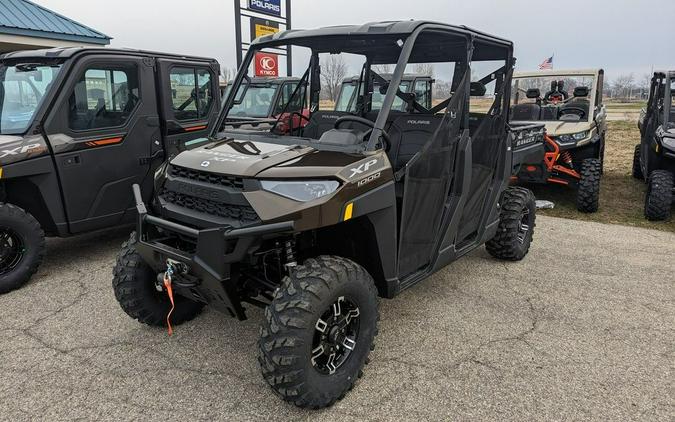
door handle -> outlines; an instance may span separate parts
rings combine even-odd
[[[64,158],[63,161],[63,166],[66,167],[78,165],[81,163],[81,157],[78,153],[78,155],[72,155]]]

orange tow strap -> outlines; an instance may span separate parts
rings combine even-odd
[[[168,314],[166,319],[168,328],[168,333],[170,337],[173,333],[172,324],[171,326],[170,318],[174,310],[175,306],[172,287],[171,276],[168,270],[164,276],[164,285],[167,291],[167,293],[171,303],[171,308]]]

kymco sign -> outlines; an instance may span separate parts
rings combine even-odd
[[[271,77],[275,77],[279,76],[278,55],[269,53],[255,52],[255,75],[258,76]]]

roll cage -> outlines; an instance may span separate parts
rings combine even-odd
[[[378,150],[395,99],[400,98],[409,103],[416,111],[426,114],[434,114],[443,110],[450,101],[450,97],[430,109],[414,101],[414,97],[397,89],[403,80],[407,64],[456,62],[451,93],[457,92],[460,83],[465,83],[466,107],[462,107],[463,113],[461,117],[463,127],[469,128],[469,97],[473,87],[470,78],[461,78],[470,68],[471,61],[503,60],[504,66],[489,74],[479,82],[483,83],[496,80],[497,84],[496,91],[502,92],[498,113],[508,113],[510,93],[510,86],[502,86],[507,72],[511,71],[514,63],[512,42],[467,28],[431,22],[410,21],[406,22],[389,22],[352,26],[333,27],[302,31],[286,31],[259,38],[253,42],[233,83],[233,87],[225,101],[217,124],[211,136],[217,137],[224,128],[240,87],[245,79],[250,79],[247,74],[256,52],[266,49],[277,49],[283,46],[308,47],[312,51],[309,64],[292,96],[301,95],[312,114],[319,110],[319,95],[321,87],[319,53],[349,53],[361,55],[366,58],[360,77],[360,89],[365,98],[365,105],[358,114],[362,118],[368,110],[368,94],[372,92],[374,79],[387,84],[388,88],[367,142],[362,149],[366,151]],[[372,70],[371,66],[394,63],[395,67],[390,79],[385,79]],[[307,95],[299,93],[305,85],[309,87]],[[373,77],[364,77],[367,73]]]

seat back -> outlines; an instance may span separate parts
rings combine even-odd
[[[413,157],[432,137],[442,122],[443,116],[439,115],[407,114],[402,114],[395,117],[389,126],[388,133],[390,137],[391,145],[390,149],[387,154],[394,170],[397,171],[405,166]]]
[[[540,120],[541,106],[535,103],[525,103],[514,105],[511,109],[511,120],[516,121],[536,121]]]
[[[334,128],[335,122],[341,117],[351,115],[351,113],[338,111],[317,111],[312,114],[310,120],[303,130],[303,136],[314,139],[320,139],[323,134],[327,131]]]

